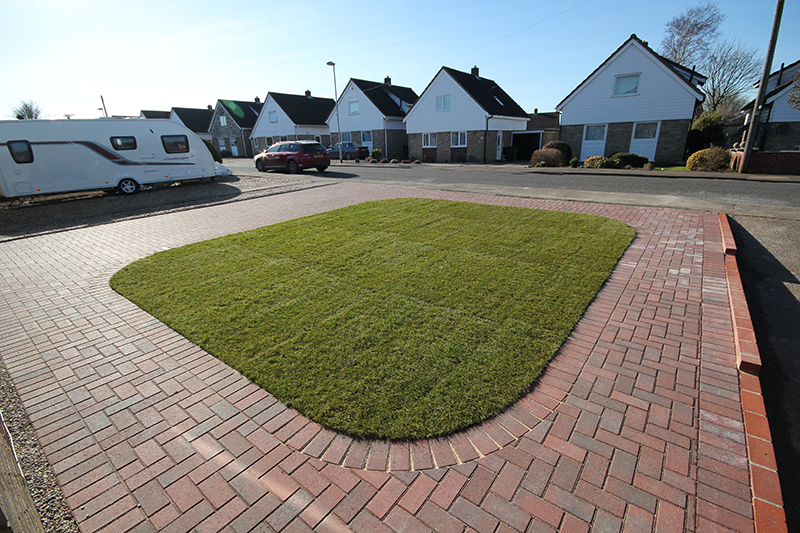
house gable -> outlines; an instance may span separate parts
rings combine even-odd
[[[299,135],[327,135],[330,131],[324,120],[335,103],[332,99],[312,97],[308,95],[292,95],[269,92],[251,134],[251,139]],[[270,121],[272,116],[276,122]]]
[[[603,63],[555,108],[562,113],[561,125],[667,120],[692,119],[697,101],[703,100],[703,93],[693,84],[705,82],[705,77],[666,60],[654,52],[634,35]],[[614,94],[618,77],[638,77],[636,93],[628,95]]]
[[[366,95],[360,86],[351,78],[325,121],[332,132],[339,130],[344,131],[359,131],[383,129],[385,116],[375,105],[371,99]]]

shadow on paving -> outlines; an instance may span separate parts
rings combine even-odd
[[[797,407],[797,401],[800,396],[800,360],[797,349],[800,344],[800,329],[797,318],[800,314],[800,303],[785,284],[798,284],[798,279],[783,264],[737,221],[731,219],[731,226],[738,247],[737,260],[763,364],[760,374],[760,380],[774,446],[789,531],[800,531],[800,470],[800,411]]]

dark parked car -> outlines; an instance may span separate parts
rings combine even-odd
[[[330,164],[330,159],[327,152],[318,141],[282,141],[272,145],[268,149],[254,157],[256,169],[262,172],[268,170],[285,170],[292,174],[298,173],[306,168],[315,168],[319,172],[324,172]]]
[[[356,159],[367,159],[369,156],[369,150],[366,146],[357,147],[351,142],[341,142],[342,158],[347,160]],[[326,149],[331,159],[339,159],[339,143],[336,143]]]

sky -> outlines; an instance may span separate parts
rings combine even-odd
[[[443,65],[466,72],[478,65],[482,77],[492,79],[528,112],[551,110],[634,33],[659,52],[665,23],[700,0],[582,0],[540,1],[407,0],[402,2],[276,1],[138,0],[132,3],[86,0],[0,0],[0,50],[4,50],[0,92],[0,118],[13,117],[12,109],[24,100],[36,102],[45,117],[102,117],[104,101],[108,115],[138,116],[141,110],[169,110],[173,107],[205,108],[220,99],[252,101],[273,92],[334,97],[334,70],[325,63],[335,61],[336,89],[339,94],[351,77],[380,82],[388,75],[394,84],[410,87],[420,94]],[[775,10],[775,0],[722,0],[717,4],[726,18],[722,25],[723,37],[738,39],[765,55]],[[800,59],[800,2],[789,0],[785,5],[772,71]]]

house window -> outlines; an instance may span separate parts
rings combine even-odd
[[[361,134],[362,143],[372,143],[372,131],[362,131]]]
[[[137,145],[135,137],[129,136],[123,137],[111,137],[110,140],[112,147],[116,150],[135,150],[137,147]]]
[[[446,111],[450,111],[450,103],[451,95],[442,95],[436,97],[436,112]]]
[[[586,126],[585,135],[584,140],[589,141],[601,141],[605,140],[605,125],[597,125],[593,126]]]
[[[20,164],[32,163],[34,161],[31,144],[28,141],[21,140],[17,141],[9,141],[6,143],[9,151],[15,163]]]
[[[635,95],[638,94],[639,73],[634,75],[617,76],[615,81],[614,96],[620,96]]]
[[[185,135],[166,135],[161,137],[162,142],[164,149],[168,154],[183,153],[189,153],[189,148],[188,137]]]
[[[278,119],[277,118],[277,112],[275,111],[269,111],[269,122],[272,123],[277,123]]]
[[[350,102],[348,103],[349,109],[349,115],[358,115],[360,114],[359,109],[359,103],[360,102],[356,101],[354,102]]]
[[[227,126],[227,120],[225,116],[221,114],[220,119],[220,126],[225,127]]]
[[[437,133],[422,133],[422,142],[423,148],[429,148],[437,146]]]
[[[352,137],[351,132],[341,132],[341,137],[342,137],[341,141],[344,142],[352,142]]]
[[[315,135],[314,138],[316,142],[321,143],[321,136],[319,135]]]
[[[460,132],[451,132],[451,147],[467,147],[467,133],[464,131]]]
[[[217,141],[219,141],[219,150],[222,151],[227,150],[225,138],[221,138]]]
[[[652,123],[635,123],[634,139],[655,139],[657,135],[658,129],[658,125],[657,121]]]

